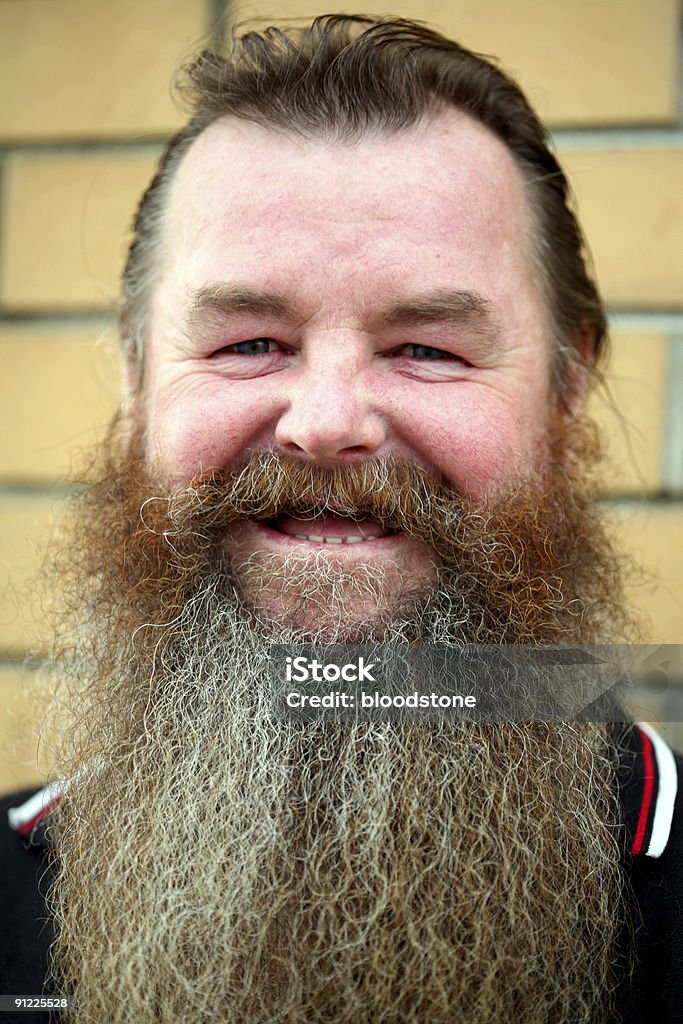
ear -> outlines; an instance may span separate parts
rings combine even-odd
[[[139,346],[131,331],[131,316],[121,300],[118,309],[119,341],[119,347],[121,358],[121,385],[122,409],[125,415],[127,411],[133,408],[138,400],[141,387],[142,368]]]
[[[567,360],[565,386],[562,403],[566,414],[571,418],[576,419],[581,415],[593,376],[592,372],[595,361],[595,331],[591,325],[584,323],[576,333],[573,339],[572,351]]]
[[[122,404],[124,408],[131,406],[138,400],[140,389],[140,371],[137,360],[130,350],[126,341],[124,339],[121,344],[121,386]]]
[[[122,333],[120,340],[121,370],[120,384],[121,388],[120,433],[124,444],[128,443],[133,434],[135,426],[139,418],[142,394],[141,381],[141,368],[131,340],[126,334]]]

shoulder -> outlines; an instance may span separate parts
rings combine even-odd
[[[36,800],[42,800],[43,790],[25,790],[0,796],[0,855],[2,866],[0,874],[0,886],[11,892],[13,882],[25,877],[32,877],[36,866],[44,860],[43,855],[48,846],[33,834],[33,827],[27,829],[20,824],[26,808],[30,808],[36,805]]]
[[[13,812],[24,806],[35,795],[31,790],[0,796],[0,992],[38,994],[42,992],[47,960],[47,953],[52,937],[46,903],[47,890],[49,886],[49,861],[47,844],[33,841],[30,835],[22,835],[9,823]]]
[[[632,1005],[637,1005],[641,1016],[624,1013],[624,1020],[658,1020],[664,1023],[678,1020],[683,999],[683,756],[675,752],[649,727],[640,723],[630,732],[628,748],[622,758],[622,790],[629,846],[626,867],[627,880],[631,893],[633,938],[629,949],[635,956],[636,965],[629,988]]]
[[[639,816],[631,849],[631,877],[645,925],[651,927],[656,922],[659,942],[671,942],[680,954],[683,962],[683,756],[671,750],[661,738],[644,731],[644,727],[640,725],[645,753],[640,764],[637,780],[641,796]],[[652,743],[649,764],[647,754],[648,740]]]

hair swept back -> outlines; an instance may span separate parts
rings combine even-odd
[[[471,51],[423,25],[406,19],[324,14],[304,27],[272,27],[240,34],[235,27],[224,53],[206,49],[182,69],[179,89],[189,97],[192,113],[189,122],[170,140],[152,182],[139,203],[122,283],[121,314],[122,337],[126,355],[141,380],[149,300],[159,257],[162,217],[174,172],[193,141],[213,121],[228,114],[286,134],[351,142],[370,132],[408,129],[444,104],[453,105],[478,120],[509,147],[523,175],[535,227],[534,254],[537,276],[549,311],[556,385],[561,394],[570,389],[569,361],[582,361],[577,345],[589,339],[595,364],[606,342],[606,318],[604,306],[586,265],[585,242],[571,206],[567,180],[549,146],[548,134],[518,86],[491,59]]]

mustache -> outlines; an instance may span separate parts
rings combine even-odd
[[[406,533],[433,546],[455,538],[470,509],[470,502],[447,479],[410,462],[384,457],[333,468],[323,467],[288,457],[270,449],[253,456],[241,466],[228,471],[215,471],[197,478],[182,490],[165,498],[149,497],[140,509],[143,522],[156,533],[160,524],[153,522],[160,512],[164,521],[164,536],[185,535],[189,531],[209,541],[218,539],[231,524],[243,518],[266,522],[285,514],[312,520],[326,513],[358,520],[373,518],[386,530]]]

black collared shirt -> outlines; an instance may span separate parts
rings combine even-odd
[[[640,724],[627,732],[627,746],[621,763],[620,784],[625,816],[625,865],[634,897],[635,951],[637,966],[631,977],[625,968],[630,950],[625,931],[620,951],[621,975],[618,1004],[621,1024],[681,1024],[683,1020],[683,757],[675,754],[651,728]],[[0,798],[0,909],[0,995],[37,995],[43,992],[48,952],[52,936],[45,900],[49,869],[49,814],[60,794],[59,786],[33,793],[23,793]],[[15,1019],[24,1024],[46,1024],[47,1013],[22,1012],[2,1015],[1,1024]]]
[[[683,1020],[683,757],[673,753],[660,737],[646,725],[640,724],[627,734],[628,750],[622,761],[621,785],[627,836],[626,869],[635,899],[634,915],[636,968],[631,978],[625,971],[619,990],[618,1007],[624,1024],[681,1024]],[[627,959],[628,941],[625,933],[622,937],[622,963]]]

